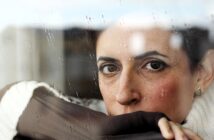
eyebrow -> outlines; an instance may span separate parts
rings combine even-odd
[[[167,56],[156,51],[149,51],[147,52],[134,57],[135,60],[142,59],[147,58],[145,57],[156,55],[161,56],[167,58],[169,58]]]
[[[167,58],[169,58],[167,56],[156,51],[149,51],[147,52],[134,57],[134,60],[138,60],[145,59],[147,57],[155,55],[161,56]],[[110,57],[100,56],[97,60],[97,64],[100,60],[101,61],[116,62],[118,62],[118,60]]]
[[[117,62],[119,61],[115,59],[110,57],[101,56],[97,59],[97,63],[100,61],[104,61],[113,62]]]

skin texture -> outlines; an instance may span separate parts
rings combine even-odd
[[[170,38],[173,34],[171,32],[163,30],[159,28],[152,28],[147,30],[131,28],[127,29],[122,27],[115,26],[108,29],[101,34],[98,40],[96,53],[97,55],[97,63],[99,71],[99,83],[101,92],[109,115],[117,115],[137,111],[160,112],[165,113],[173,122],[181,123],[190,111],[193,100],[197,75],[197,71],[191,72],[188,61],[188,58],[180,47],[175,47],[170,45]],[[134,53],[133,49],[138,47],[139,52]],[[140,45],[143,48],[139,48]],[[133,39],[134,37],[138,39]]]

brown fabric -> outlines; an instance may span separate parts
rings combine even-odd
[[[83,121],[90,122],[90,119],[84,119],[85,115],[93,116],[94,119],[98,116],[94,115],[92,110],[88,111],[88,109],[66,102],[52,95],[48,90],[43,87],[40,87],[35,90],[33,97],[30,102],[28,106],[21,117],[19,121],[18,128],[20,134],[38,139],[54,139],[63,140],[68,139],[68,136],[72,136],[72,139],[79,140],[84,139],[82,140],[88,139],[86,140],[95,139],[91,135],[89,131]],[[100,117],[101,116],[105,114],[100,113]],[[94,128],[90,130],[95,130]]]
[[[54,96],[49,90],[44,87],[40,87],[36,89],[35,88],[33,96],[30,101],[27,107],[21,116],[18,124],[17,129],[19,133],[13,140],[53,140],[51,139],[60,140],[122,140],[144,140],[142,139],[151,140],[159,140],[163,139],[159,132],[157,125],[159,118],[163,116],[163,114],[157,113],[152,113],[138,112],[112,117],[106,116],[105,114],[88,109],[65,101]],[[4,95],[10,87],[17,83],[14,83],[7,86],[0,91],[0,98]]]
[[[36,89],[35,88],[33,96],[29,104],[24,112],[20,118],[19,123],[17,128],[20,134],[26,136],[36,139],[51,140],[51,139],[62,140],[103,140],[101,139],[116,140],[128,139],[132,140],[139,139],[155,140],[159,140],[163,139],[161,135],[157,126],[157,122],[159,118],[165,116],[160,113],[152,113],[138,112],[112,117],[110,117],[102,113],[91,110],[65,101],[54,96],[49,90],[44,87],[40,87]]]

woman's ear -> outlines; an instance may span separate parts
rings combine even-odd
[[[199,69],[198,85],[199,84],[202,91],[203,92],[205,92],[209,86],[210,86],[214,79],[214,50],[208,50],[208,51],[205,55],[201,63],[201,67]]]

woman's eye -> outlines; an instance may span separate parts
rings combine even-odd
[[[108,74],[116,74],[114,73],[118,72],[119,68],[117,66],[110,64],[106,65],[104,65],[99,68],[99,71],[102,72],[102,73],[107,75]]]
[[[146,67],[146,69],[153,71],[160,71],[166,68],[167,65],[165,65],[167,64],[161,61],[154,60],[152,61],[148,63],[147,63],[145,67]]]

